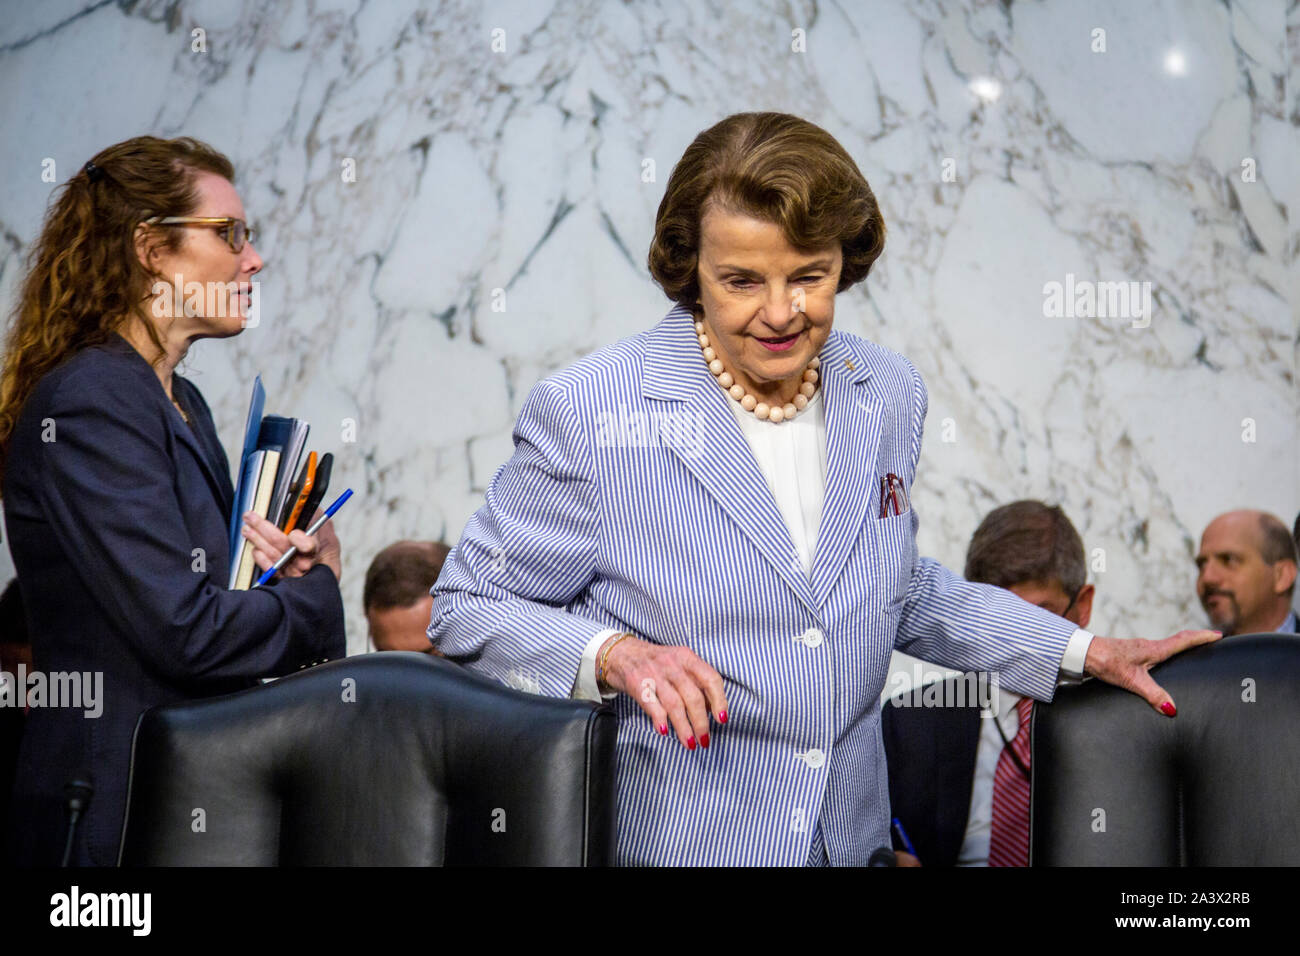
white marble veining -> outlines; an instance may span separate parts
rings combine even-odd
[[[335,482],[359,493],[340,519],[351,651],[366,648],[360,580],[373,553],[395,537],[456,537],[509,450],[512,420],[532,382],[590,350],[651,325],[670,307],[644,268],[654,214],[672,165],[695,134],[729,113],[755,108],[797,112],[844,142],[877,192],[889,230],[885,253],[869,281],[840,297],[837,324],[909,355],[930,385],[930,413],[918,488],[922,550],[960,569],[969,536],[986,510],[1021,496],[1060,502],[1104,562],[1093,625],[1098,632],[1156,637],[1204,620],[1192,592],[1194,546],[1207,519],[1228,507],[1262,506],[1291,523],[1300,504],[1297,366],[1296,188],[1300,143],[1300,5],[1285,0],[1052,2],[526,2],[143,2],[133,5],[68,1],[9,5],[0,21],[0,307],[11,310],[21,263],[53,188],[39,178],[42,158],[55,158],[60,182],[102,146],[141,133],[200,136],[233,157],[244,202],[261,230],[263,322],[234,340],[196,345],[186,371],[207,394],[228,449],[235,446],[253,373],[263,373],[271,409],[311,419],[314,448],[336,454]],[[1044,285],[1067,279],[1150,283],[1150,319],[1046,317]],[[191,51],[193,29],[205,29],[207,52]],[[806,52],[791,51],[792,30],[806,35]]]

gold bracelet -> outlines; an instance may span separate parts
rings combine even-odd
[[[608,656],[615,646],[623,640],[634,635],[629,632],[624,632],[610,643],[608,643],[597,664],[597,683],[598,687],[605,682],[605,668]]]

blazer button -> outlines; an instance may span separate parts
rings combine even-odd
[[[824,639],[823,632],[816,628],[811,628],[802,635],[802,640],[805,645],[810,648],[815,648],[821,645]]]
[[[794,754],[799,758],[803,760],[810,769],[815,770],[820,769],[825,763],[825,754],[821,749],[813,748],[805,752]]]

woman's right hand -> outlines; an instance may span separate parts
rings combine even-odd
[[[605,682],[609,687],[632,696],[660,733],[666,735],[670,722],[682,745],[694,751],[697,742],[706,749],[709,745],[710,712],[722,723],[728,722],[727,705],[721,677],[715,669],[684,646],[665,647],[633,636],[621,639],[616,634],[602,646],[597,656],[598,663],[612,641],[618,641],[605,658]]]
[[[291,545],[298,548],[297,554],[279,572],[286,577],[297,577],[304,574],[317,564],[325,564],[334,574],[337,580],[341,579],[341,546],[331,520],[326,522],[314,536],[309,536],[302,530],[294,530],[287,535],[267,519],[249,511],[244,516],[243,536],[254,544],[253,559],[262,572],[271,567]],[[318,508],[312,522],[324,513]]]

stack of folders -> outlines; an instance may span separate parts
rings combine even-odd
[[[327,454],[320,458],[312,451],[303,459],[310,424],[300,419],[264,414],[265,392],[259,375],[255,380],[243,443],[233,512],[230,518],[230,589],[249,590],[257,570],[253,557],[253,545],[241,536],[242,516],[250,511],[269,519],[285,532],[306,528],[327,488],[333,456]]]

